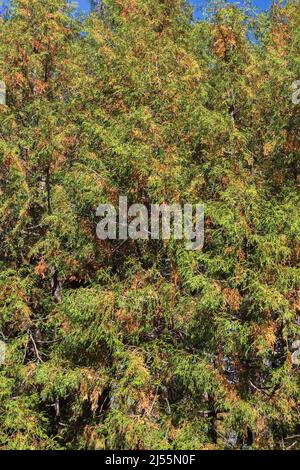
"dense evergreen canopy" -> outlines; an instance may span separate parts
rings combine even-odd
[[[292,361],[293,343],[300,338],[300,173],[299,146],[300,105],[292,103],[292,83],[300,78],[300,1],[278,2],[264,14],[223,2],[211,3],[199,21],[193,20],[191,7],[183,0],[105,0],[97,3],[90,17],[80,17],[65,0],[13,0],[11,8],[0,16],[0,79],[6,83],[6,105],[0,105],[0,336],[6,347],[6,360],[0,367],[0,449],[23,449],[300,449],[299,366]],[[130,203],[205,203],[205,245],[202,251],[186,251],[184,241],[99,241],[96,236],[96,209],[100,203],[118,204],[119,195],[127,195]]]

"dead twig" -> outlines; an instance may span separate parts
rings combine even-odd
[[[30,338],[32,342],[35,352],[37,358],[39,362],[43,362],[43,361],[40,355],[36,345],[35,341],[31,332],[30,333]]]

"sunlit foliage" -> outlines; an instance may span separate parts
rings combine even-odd
[[[0,340],[6,343],[5,364],[0,365],[0,449],[299,449],[299,366],[292,363],[292,343],[300,337],[300,147],[299,143],[300,107],[292,103],[292,83],[300,78],[300,1],[277,2],[271,10],[262,14],[224,2],[211,3],[199,21],[193,19],[191,7],[184,0],[107,0],[96,3],[89,17],[80,17],[65,0],[15,0],[0,19],[0,79],[6,83],[6,105],[0,105]],[[119,195],[127,195],[130,203],[205,203],[205,245],[202,251],[187,252],[182,241],[99,241],[96,236],[96,207],[101,203],[117,204]]]

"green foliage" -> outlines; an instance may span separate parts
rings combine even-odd
[[[300,449],[299,430],[299,369],[291,360],[292,342],[300,336],[300,221],[299,106],[292,105],[292,82],[300,78],[300,1],[277,2],[268,13],[256,14],[251,7],[210,1],[201,21],[192,19],[192,9],[185,0],[107,0],[96,4],[88,17],[80,17],[65,0],[13,0],[7,14],[0,18],[0,77],[7,85],[7,105],[0,105],[0,339],[6,343],[5,363],[0,365],[0,449]],[[205,245],[201,252],[186,252],[183,242],[139,241],[99,241],[96,236],[96,208],[102,203],[117,204],[119,195],[127,195],[130,203],[205,203]]]

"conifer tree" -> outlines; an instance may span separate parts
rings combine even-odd
[[[5,347],[5,361],[0,362],[0,449],[273,449],[300,448],[299,431],[299,383],[300,291],[299,106],[292,104],[292,83],[300,78],[300,12],[298,0],[276,3],[269,11],[259,14],[250,7],[210,1],[205,15],[195,21],[190,4],[183,0],[105,0],[93,3],[95,7],[87,18],[78,15],[66,0],[13,0],[7,12],[0,17],[0,79],[6,85],[6,101],[0,104],[0,339]],[[127,195],[129,204],[205,204],[205,243],[202,251],[187,251],[183,240],[98,241],[96,234],[96,209],[102,202],[117,205],[120,195]]]

